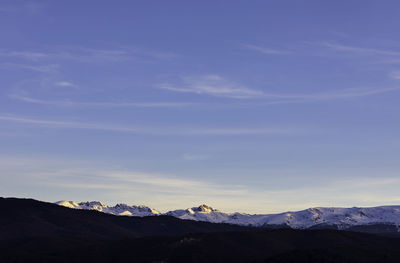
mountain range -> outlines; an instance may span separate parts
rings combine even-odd
[[[200,215],[211,217],[218,214],[217,210],[204,205],[190,209],[171,211],[176,216],[190,214],[198,217],[197,221],[193,220],[183,220],[173,216],[149,210],[143,206],[128,206],[119,205],[117,211],[99,202],[69,203],[74,209],[55,204],[30,199],[0,198],[0,263],[16,263],[35,262],[46,263],[95,262],[99,263],[118,262],[194,262],[236,262],[263,263],[294,262],[298,263],[345,262],[400,262],[400,237],[394,224],[396,233],[382,232],[382,228],[376,228],[377,225],[369,225],[369,233],[359,233],[363,225],[352,226],[360,228],[351,231],[319,228],[297,229],[281,226],[275,228],[243,226],[236,224],[213,223],[199,221]],[[111,212],[126,215],[127,206],[132,214],[139,213],[144,216],[121,216],[109,214]],[[379,207],[362,217],[375,217],[379,220]],[[299,211],[296,218],[309,212]],[[108,213],[91,210],[92,206]],[[150,212],[158,216],[145,216]],[[384,213],[391,213],[385,206]],[[373,228],[378,231],[371,234]],[[223,213],[227,216],[235,214]],[[252,215],[261,217],[268,215]]]
[[[132,206],[124,204],[118,204],[114,206],[109,206],[97,201],[76,203],[72,201],[60,201],[55,204],[71,208],[87,210],[95,210],[109,214],[124,216],[137,216],[141,217],[165,215],[171,216],[182,219],[215,223],[225,223],[237,225],[274,228],[313,229],[317,228],[346,229],[354,229],[363,226],[370,226],[383,225],[390,226],[390,232],[398,232],[400,223],[400,206],[383,206],[363,208],[363,207],[342,208],[332,207],[322,207],[310,208],[305,210],[275,214],[251,214],[235,212],[236,213],[226,213],[213,208],[204,204],[199,206],[186,209],[175,210],[163,213],[146,206]]]

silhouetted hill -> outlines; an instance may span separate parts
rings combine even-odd
[[[176,219],[172,217],[164,216],[148,217],[142,218],[114,216],[94,211],[86,211],[70,209],[51,204],[28,199],[0,198],[0,261],[9,263],[36,262],[46,263],[55,262],[94,262],[98,263],[109,262],[275,262],[391,262],[400,262],[400,239],[363,233],[333,230],[304,230],[282,229],[247,228],[223,224],[215,224]]]
[[[50,203],[42,202],[31,199],[0,198],[0,239],[35,237],[72,237],[95,238],[113,238],[172,235],[182,235],[188,233],[211,232],[236,231],[249,228],[226,224],[217,224],[187,220],[182,220],[169,216],[133,217],[115,216],[95,211],[81,210],[77,210],[63,207]]]
[[[299,230],[283,229],[257,231],[189,234],[182,236],[149,237],[117,239],[51,238],[34,238],[0,241],[0,262],[40,262],[45,263],[56,262],[60,263],[79,262],[205,262],[305,262],[400,262],[400,240],[360,233],[329,230]]]

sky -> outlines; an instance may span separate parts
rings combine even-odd
[[[161,211],[193,207],[204,203],[226,212],[273,213],[319,206],[371,206],[400,204],[400,67],[399,2],[362,0],[330,1],[311,0],[305,1],[104,1],[36,1],[2,0],[0,8],[0,196],[28,197],[51,202],[62,200],[86,201],[99,200],[109,205],[120,203],[148,205]]]

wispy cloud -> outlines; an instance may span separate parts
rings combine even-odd
[[[148,173],[130,172],[104,169],[103,171],[90,169],[64,169],[50,173],[37,174],[42,177],[55,177],[61,179],[57,186],[63,188],[77,188],[90,189],[115,190],[143,191],[145,188],[147,192],[169,194],[173,194],[182,196],[187,195],[201,195],[207,192],[215,196],[232,195],[244,194],[247,191],[242,187],[235,185],[220,185],[193,179],[186,179],[171,175]],[[86,183],[78,179],[82,175],[86,177]],[[63,178],[69,179],[63,182]],[[47,185],[55,185],[53,182]]]
[[[22,4],[18,4],[18,3],[16,0],[14,5],[4,5],[0,6],[0,12],[13,13],[17,13],[21,12],[31,14],[31,15],[40,13],[43,9],[44,7],[43,3],[35,2],[29,2]]]
[[[184,129],[181,134],[194,135],[256,135],[279,134],[289,134],[294,132],[299,134],[300,130],[291,129],[287,129],[265,128],[193,128],[191,129]]]
[[[400,78],[400,71],[394,71],[389,74],[392,79],[394,79],[399,80]]]
[[[0,121],[5,121],[54,128],[82,129],[87,130],[93,130],[134,133],[156,135],[216,135],[220,136],[225,135],[262,135],[285,134],[289,134],[295,132],[299,132],[292,129],[262,128],[237,128],[233,127],[225,128],[206,128],[198,127],[194,128],[178,127],[173,128],[169,127],[139,127],[119,126],[115,124],[105,124],[84,122],[62,121],[36,119],[24,117],[7,115],[0,115]]]
[[[298,102],[319,101],[341,99],[348,99],[352,98],[361,97],[390,92],[396,91],[400,90],[400,87],[393,87],[389,88],[359,88],[345,89],[325,92],[323,93],[301,94],[264,94],[264,97],[268,98],[283,99],[275,101],[283,103],[288,102]]]
[[[9,96],[12,98],[17,99],[25,102],[37,104],[57,106],[64,107],[80,107],[111,108],[127,108],[131,107],[152,108],[167,108],[196,106],[201,105],[200,103],[184,102],[82,102],[66,100],[61,101],[55,100],[42,100],[25,96],[21,96],[13,94]]]
[[[382,49],[370,48],[354,46],[344,45],[326,42],[325,41],[322,45],[333,50],[346,52],[361,53],[359,54],[381,55],[400,56],[400,51]]]
[[[361,46],[347,45],[340,44],[328,42],[323,42],[321,43],[317,43],[317,45],[328,48],[330,52],[334,52],[335,55],[339,53],[352,57],[369,59],[372,64],[400,64],[400,51],[397,47],[397,50],[392,48],[378,48]],[[388,76],[393,79],[399,79],[400,75],[397,71],[393,71],[393,69],[389,69]],[[379,71],[388,67],[379,66]]]
[[[16,51],[12,50],[0,49],[0,56],[7,57],[13,57],[25,59],[34,61],[38,61],[38,60],[47,58],[51,56],[55,56],[56,54],[49,53],[45,53],[32,51]]]
[[[106,62],[120,62],[145,58],[160,59],[170,59],[178,56],[170,52],[162,52],[144,49],[129,47],[121,47],[110,49],[93,48],[70,46],[72,47],[58,47],[34,50],[20,50],[0,49],[0,56],[5,57],[9,57],[23,59],[33,61],[64,60],[71,60],[79,62],[91,63]]]
[[[400,56],[400,50],[385,49],[360,46],[348,45],[324,41],[326,42],[306,42],[306,44],[310,44],[316,46],[327,48],[334,51],[345,52],[362,55],[379,55],[396,56]],[[255,45],[249,44],[242,44],[242,47],[246,49],[259,52],[264,54],[271,55],[279,55],[292,54],[292,52],[287,50],[277,49]],[[311,55],[312,54],[303,49],[303,53]]]
[[[0,50],[0,56],[7,57],[11,57],[29,60],[33,61],[52,60],[75,60],[81,62],[88,62],[111,61],[121,61],[129,59],[128,53],[126,51],[118,50],[105,50],[87,49],[77,48],[72,50],[68,49],[64,50],[42,51],[24,51],[6,50],[4,49]]]
[[[20,181],[31,189],[38,189],[55,188],[60,190],[59,195],[61,196],[76,190],[82,194],[82,189],[85,189],[85,193],[91,192],[92,193],[101,192],[102,202],[110,194],[119,196],[116,198],[124,202],[131,200],[140,201],[143,203],[150,203],[153,205],[160,205],[160,198],[164,202],[168,200],[171,209],[183,206],[193,206],[204,202],[205,195],[211,199],[232,198],[239,196],[245,196],[249,192],[243,186],[226,183],[220,184],[205,180],[168,174],[163,174],[106,167],[101,164],[93,165],[78,162],[51,160],[36,160],[15,158],[11,159],[8,157],[0,159],[0,172]],[[166,210],[167,208],[164,203],[161,210]],[[3,180],[0,176],[0,184]],[[176,205],[177,200],[180,204]],[[12,181],[8,182],[12,185]]]
[[[157,59],[165,59],[167,60],[177,58],[179,57],[179,55],[173,52],[169,52],[154,50],[146,48],[141,48],[132,46],[128,46],[124,45],[126,46],[120,46],[120,48],[134,54],[150,57]]]
[[[46,100],[15,94],[8,95],[10,96],[8,97],[28,103],[53,106],[58,107],[103,108],[171,108],[194,107],[204,106],[221,108],[222,107],[228,108],[237,107],[245,107],[282,104],[299,103],[309,103],[313,102],[346,99],[351,99],[399,91],[400,87],[393,87],[389,88],[361,88],[345,89],[318,93],[302,94],[295,94],[291,93],[283,94],[275,94],[258,91],[259,95],[254,98],[258,98],[257,103],[244,103],[240,104],[220,103],[181,102],[126,102],[122,101],[104,102],[92,102],[65,100]],[[400,79],[400,73],[396,71],[390,74],[390,77],[394,79]],[[68,82],[63,83],[63,86],[69,87]],[[77,87],[71,83],[72,87]],[[230,95],[228,98],[232,98]],[[210,95],[215,93],[207,94]]]
[[[62,82],[56,82],[55,84],[56,86],[65,87],[70,87],[75,88],[79,87],[77,85],[70,82],[64,81],[60,81]]]
[[[127,183],[140,185],[144,185],[163,188],[165,191],[169,191],[179,189],[183,190],[188,188],[201,187],[205,188],[213,186],[211,184],[191,179],[177,178],[179,177],[168,175],[156,174],[118,170],[96,170],[88,168],[65,168],[54,172],[42,172],[36,175],[44,177],[62,178],[69,177],[73,181],[80,176],[82,176],[87,179],[96,179],[97,182],[104,182],[104,184],[97,185],[93,188],[109,189],[109,186],[116,185],[120,185],[120,188],[128,189],[133,186],[127,184]],[[93,184],[83,184],[81,188],[92,188]],[[109,185],[110,181],[114,183]]]
[[[0,66],[1,68],[12,69],[25,69],[39,72],[46,73],[52,72],[56,71],[59,67],[59,65],[58,64],[40,65],[25,64],[15,63],[1,63]]]
[[[138,130],[134,128],[130,128],[120,127],[112,125],[103,125],[80,122],[59,121],[49,120],[36,119],[14,116],[0,115],[0,120],[5,121],[21,123],[30,124],[34,124],[43,126],[63,128],[82,129],[105,130],[114,131],[137,132]]]
[[[193,77],[186,77],[182,78],[182,83],[174,84],[162,84],[158,86],[159,88],[172,91],[186,93],[204,94],[214,96],[240,99],[255,98],[263,95],[263,92],[258,90],[250,89],[236,83],[229,81],[218,75],[203,75],[205,76]]]
[[[355,178],[346,178],[333,176],[327,181],[319,181],[311,177],[305,177],[301,180],[310,181],[305,187],[291,187],[281,183],[278,188],[269,188],[270,182],[256,188],[247,183],[239,185],[226,183],[221,183],[208,179],[171,174],[152,172],[140,172],[130,169],[117,168],[107,163],[95,163],[82,160],[59,160],[52,158],[33,159],[29,158],[13,158],[8,155],[0,157],[0,173],[4,175],[0,179],[0,183],[7,183],[7,187],[4,191],[16,194],[16,189],[28,189],[26,195],[30,197],[43,198],[47,189],[58,190],[50,198],[69,199],[73,198],[87,200],[88,196],[96,196],[107,203],[125,202],[146,203],[155,208],[163,211],[194,206],[205,202],[221,210],[265,213],[290,211],[319,206],[356,206],[386,205],[399,202],[400,198],[396,191],[400,184],[399,178],[394,175],[385,177],[379,176],[366,176]]]
[[[263,47],[255,45],[247,44],[243,44],[242,47],[246,49],[262,53],[268,55],[281,55],[290,54],[291,52],[283,50],[271,49],[272,48]]]
[[[305,94],[281,93],[269,93],[263,90],[251,89],[239,84],[227,80],[218,75],[204,75],[206,76],[194,77],[184,77],[182,82],[177,84],[165,84],[159,85],[159,88],[172,91],[178,92],[200,94],[222,97],[240,99],[254,99],[263,100],[265,104],[278,104],[300,102],[307,102],[328,100],[345,99],[361,97],[367,96],[400,90],[400,87],[380,88],[357,88],[334,90],[325,92]]]

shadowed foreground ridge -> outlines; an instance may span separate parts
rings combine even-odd
[[[62,236],[67,237],[114,238],[137,237],[160,235],[180,235],[188,233],[207,232],[234,231],[248,229],[248,228],[224,224],[212,224],[208,223],[177,219],[169,216],[145,217],[144,218],[136,217],[115,216],[95,211],[70,209],[53,204],[29,199],[5,198],[0,198],[0,210],[2,214],[0,218],[0,239],[35,237],[58,237]]]
[[[332,230],[303,230],[248,228],[223,224],[215,224],[178,219],[166,216],[147,217],[143,218],[131,217],[119,217],[93,211],[75,210],[29,199],[0,198],[0,262],[400,262],[400,239],[370,234]]]

